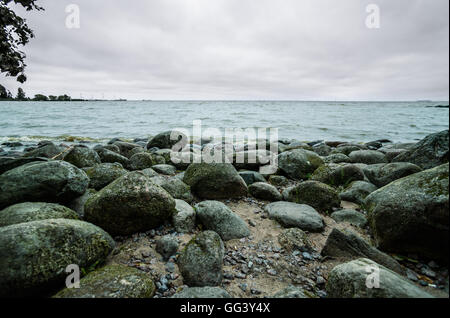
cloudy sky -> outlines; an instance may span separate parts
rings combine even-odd
[[[29,96],[40,93],[57,95],[67,93],[73,97],[94,98],[160,99],[303,100],[415,100],[420,99],[449,100],[449,0],[443,0],[238,0],[39,0],[47,11],[23,13],[37,36],[23,49],[27,54],[27,73],[29,80],[23,87]],[[80,9],[80,29],[66,28],[66,7],[70,4],[77,4]],[[376,3],[380,9],[380,29],[366,28],[367,4]],[[0,82],[15,92],[19,84],[1,74]]]

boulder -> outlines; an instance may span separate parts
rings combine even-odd
[[[138,144],[121,141],[117,141],[112,144],[119,148],[120,152],[121,155],[127,158],[131,158],[132,154],[136,154],[136,150],[132,151],[137,147],[141,147]]]
[[[265,182],[258,182],[251,184],[248,188],[250,194],[255,198],[263,200],[272,201],[280,201],[282,200],[282,196],[276,187]]]
[[[341,200],[355,203],[361,205],[364,203],[366,197],[371,193],[379,189],[374,185],[368,182],[362,181],[353,182],[345,189],[339,194]]]
[[[409,162],[417,165],[423,169],[428,169],[433,168],[448,162],[449,160],[449,130],[445,130],[438,133],[432,134],[426,137],[408,150],[394,158],[392,162]]]
[[[364,180],[364,173],[358,166],[350,164],[339,165],[335,164],[325,164],[315,170],[311,177],[311,180],[318,181],[329,185],[334,187],[345,186],[349,185],[351,182]]]
[[[176,173],[176,167],[171,165],[163,164],[160,164],[152,166],[152,169],[158,173],[165,175],[175,175]]]
[[[334,153],[336,154],[331,154],[323,158],[323,161],[326,163],[350,163],[352,162],[350,158],[346,155],[341,153]]]
[[[150,139],[147,145],[147,149],[156,148],[154,147],[161,149],[170,149],[176,144],[183,139],[187,141],[187,136],[180,132],[175,130],[171,130],[173,131],[166,131],[159,134]]]
[[[232,298],[227,291],[219,287],[189,287],[185,288],[171,297],[173,298],[185,298],[183,299],[200,298],[208,299],[215,298]]]
[[[326,286],[326,290],[329,297],[334,298],[431,298],[432,296],[404,278],[396,273],[368,259],[361,258],[337,266],[330,272]],[[376,276],[379,276],[379,284],[376,285]],[[375,278],[368,276],[372,274]]]
[[[118,178],[129,172],[122,167],[121,163],[101,163],[103,164],[98,164],[92,167],[82,169],[84,170],[90,180],[89,184],[89,188],[92,188],[96,190],[99,190],[106,186]]]
[[[106,163],[119,163],[124,167],[128,167],[129,163],[129,159],[127,157],[120,155],[120,154],[102,147],[101,149],[96,150],[101,160],[101,162]]]
[[[192,163],[187,169],[184,176],[183,181],[191,187],[191,191],[199,197],[205,199],[222,199],[243,197],[247,195],[248,190],[244,180],[239,175],[233,165],[224,163],[223,164],[215,163],[210,164],[206,163]]]
[[[266,179],[259,173],[255,171],[240,171],[239,174],[243,179],[247,185],[248,186],[256,182],[266,182]]]
[[[275,220],[285,227],[290,228],[294,227],[311,232],[319,232],[323,231],[325,225],[323,219],[315,209],[307,205],[281,201],[279,202],[275,202],[267,205],[264,209],[269,215],[270,218]]]
[[[330,155],[337,154],[343,154],[347,156],[349,156],[350,153],[355,151],[364,150],[365,148],[364,146],[358,145],[349,145],[344,143],[339,145],[334,149],[331,151]]]
[[[438,167],[420,172],[395,181],[369,195],[366,199],[365,204],[368,215],[369,223],[377,245],[380,249],[405,255],[409,253],[418,255],[422,257],[448,262],[448,253],[443,252],[449,249],[449,163]]]
[[[250,235],[250,231],[247,225],[238,215],[233,212],[224,204],[218,201],[204,201],[195,205],[196,214],[197,218],[207,230],[211,230],[219,234],[224,241],[246,237]]]
[[[273,175],[269,177],[269,183],[275,186],[277,186],[281,187],[286,186],[289,184],[289,180],[285,177],[283,176]]]
[[[163,176],[159,176],[151,177],[150,180],[164,189],[174,198],[184,200],[191,203],[194,199],[189,186],[179,179],[175,177]]]
[[[37,201],[62,203],[67,202],[81,195],[86,191],[89,180],[85,172],[67,162],[61,161],[50,161],[46,162],[34,162],[23,165],[6,172],[0,176],[0,209],[16,203]]]
[[[341,231],[336,228],[335,227],[329,235],[325,244],[321,252],[322,256],[329,256],[344,259],[367,258],[372,260],[400,274],[405,272],[403,268],[395,259],[372,246],[361,237],[351,231],[347,230]]]
[[[337,192],[334,188],[323,183],[316,181],[306,181],[301,183],[296,186],[291,187],[287,189],[283,192],[283,197],[286,199],[284,200],[296,203],[309,205],[320,212],[329,214],[333,212],[333,208],[337,208],[340,207],[340,201],[341,201]]]
[[[28,163],[42,161],[48,161],[48,159],[43,157],[21,157],[17,158],[11,157],[0,157],[0,175],[7,171],[8,171]]]
[[[132,172],[121,177],[110,184],[91,197],[85,204],[85,220],[101,227],[112,235],[127,235],[139,232],[144,232],[160,225],[166,220],[170,220],[175,212],[175,202],[172,196],[165,190],[154,183],[142,173],[138,172]]]
[[[165,164],[165,161],[163,157],[159,156],[146,152],[142,152],[140,153],[134,154],[130,159],[128,165],[127,164],[127,169],[132,171],[141,170],[147,169],[159,164]]]
[[[33,203],[31,202],[25,202],[10,206],[0,211],[0,227],[21,223],[49,219],[57,219],[61,218],[70,219],[78,219],[78,216],[76,212],[68,208],[58,204],[38,202]]]
[[[151,277],[147,274],[137,269],[122,265],[109,265],[91,272],[80,280],[80,288],[65,288],[52,297],[54,298],[151,298],[155,292],[155,286]]]
[[[362,213],[355,210],[349,209],[344,209],[335,212],[331,214],[331,218],[337,222],[338,223],[346,222],[351,224],[362,228],[366,226],[367,224],[367,220],[366,216]]]
[[[370,165],[375,164],[384,163],[388,163],[388,161],[386,157],[382,152],[374,150],[360,150],[358,151],[354,151],[349,154],[349,156],[350,160],[354,163],[361,163]]]
[[[65,156],[62,154],[60,154],[64,151],[68,149],[67,148],[54,145],[53,143],[49,142],[35,149],[25,153],[23,157],[31,158],[42,157],[51,159],[57,156],[59,157],[56,159],[61,159]]]
[[[369,180],[372,183],[378,187],[382,187],[396,180],[418,172],[422,171],[422,169],[416,165],[411,163],[403,162],[396,162],[398,163],[381,164],[369,165],[363,169],[365,175]]]
[[[95,225],[81,221],[65,219],[49,219],[12,225],[0,228],[0,297],[23,297],[40,295],[44,296],[55,288],[64,286],[67,275],[66,267],[71,264],[77,264],[80,268],[88,268],[95,264],[103,262],[114,247],[114,241],[108,234]]]
[[[184,283],[191,287],[218,286],[221,284],[223,276],[223,268],[224,246],[222,241],[219,235],[212,231],[205,231],[195,236],[186,246],[179,256],[177,263],[183,278]]]
[[[323,164],[323,160],[315,153],[307,150],[301,149],[296,149],[291,151],[281,153],[278,157],[278,163],[279,167],[284,174],[290,178],[298,180],[306,179],[319,167]]]
[[[64,161],[68,162],[79,168],[91,167],[102,162],[97,152],[89,148],[82,146],[76,146],[66,153],[64,157]]]
[[[75,211],[82,220],[84,217],[84,212],[85,204],[90,197],[91,197],[98,192],[97,191],[93,189],[87,189],[85,193],[81,196],[76,198],[73,200],[65,204],[67,207]]]
[[[188,233],[192,232],[195,228],[196,214],[194,209],[186,202],[182,200],[176,199],[176,205],[175,207],[176,211],[172,218],[172,222],[177,232],[182,233]]]

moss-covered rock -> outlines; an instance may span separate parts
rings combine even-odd
[[[350,160],[354,163],[361,163],[371,165],[371,164],[388,163],[388,161],[386,157],[382,152],[374,150],[361,150],[357,151],[352,151],[349,155]]]
[[[195,227],[196,215],[195,210],[186,202],[182,200],[176,199],[176,212],[172,218],[172,222],[177,232],[182,233],[188,233],[193,231]]]
[[[152,166],[152,169],[158,173],[165,175],[175,175],[176,173],[176,167],[171,165],[165,164],[160,164]]]
[[[239,171],[239,174],[243,179],[247,185],[248,186],[256,182],[266,182],[266,179],[259,173],[255,171]]]
[[[379,189],[374,185],[368,182],[362,181],[354,181],[350,185],[339,194],[341,200],[356,203],[360,205],[364,203],[365,198],[371,193]]]
[[[277,188],[272,185],[265,182],[256,182],[249,186],[249,193],[255,198],[263,200],[272,201],[280,201],[282,200],[282,196],[278,190],[277,189]]]
[[[183,200],[189,202],[193,202],[194,198],[190,190],[190,187],[178,178],[174,177],[167,176],[163,176],[159,176],[151,177],[150,180],[156,184],[160,186],[168,192],[173,198]]]
[[[335,164],[325,164],[315,170],[311,177],[311,180],[318,181],[329,185],[334,187],[345,186],[349,184],[354,181],[359,181],[364,180],[364,173],[358,166],[350,164],[345,164],[341,165]]]
[[[224,246],[220,237],[216,232],[210,231],[206,231],[197,235],[187,244],[185,248],[180,254],[178,260],[178,266],[183,277],[183,282],[191,287],[218,286],[221,284],[223,276],[223,268]]]
[[[341,223],[345,222],[360,227],[365,227],[367,224],[367,220],[366,216],[362,213],[355,210],[349,209],[344,209],[335,212],[331,214],[331,218],[337,222],[337,223]]]
[[[76,264],[81,268],[89,268],[94,265],[103,262],[114,247],[114,241],[108,234],[95,225],[81,221],[65,219],[49,219],[12,225],[0,228],[0,297],[45,296],[55,288],[64,286],[67,274],[65,271],[67,266],[71,264]]]
[[[87,147],[83,146],[75,146],[69,151],[67,153],[64,157],[64,161],[68,162],[79,168],[91,167],[102,162],[97,152]]]
[[[0,211],[0,227],[5,226],[22,223],[40,220],[65,218],[66,219],[79,219],[79,218],[76,212],[64,206],[52,203],[34,202],[24,202],[26,203],[21,203],[10,206]]]
[[[351,159],[346,155],[342,153],[334,153],[336,154],[331,154],[323,158],[324,162],[327,163],[351,163]]]
[[[51,141],[42,145],[35,149],[25,153],[24,156],[29,158],[32,157],[42,157],[49,158],[49,159],[60,155],[60,156],[56,159],[61,159],[65,156],[60,154],[67,148],[63,147],[54,145]]]
[[[214,231],[219,234],[224,241],[250,236],[250,232],[247,225],[238,215],[233,212],[224,204],[218,201],[204,201],[197,204],[195,207],[197,219],[203,224],[206,229]]]
[[[396,180],[421,171],[423,170],[420,167],[411,163],[403,162],[396,162],[398,163],[381,164],[369,165],[363,169],[365,175],[369,180],[372,183],[378,187],[382,187]]]
[[[96,150],[100,158],[102,163],[119,163],[124,167],[128,167],[129,161],[128,157],[123,156],[120,154],[108,149],[104,148],[98,148]]]
[[[80,280],[80,288],[66,288],[57,293],[53,298],[152,298],[155,292],[155,286],[151,277],[147,274],[137,269],[122,265],[109,265],[99,269],[95,270]]]
[[[39,201],[65,203],[81,195],[86,191],[89,181],[89,179],[84,172],[71,164],[63,161],[49,161],[47,162],[35,162],[29,163],[8,171],[0,176],[0,209],[13,204],[23,202],[37,202]]]
[[[130,159],[128,165],[127,164],[127,169],[134,171],[147,169],[159,164],[165,164],[165,161],[163,157],[146,152],[142,152],[140,153],[134,154]]]
[[[340,199],[338,194],[336,190],[330,186],[320,182],[316,181],[307,181],[299,184],[299,185],[286,189],[283,193],[284,198],[288,201],[296,203],[309,205],[311,206],[320,212],[330,214],[333,212],[333,208],[336,208],[340,206]]]
[[[192,163],[187,169],[184,176],[183,181],[191,187],[191,191],[199,197],[205,199],[222,199],[246,196],[248,191],[247,186],[242,178],[231,164],[221,163]]]
[[[302,230],[298,228],[291,228],[283,230],[278,237],[278,241],[283,248],[290,252],[297,250],[304,252],[310,252],[312,248],[311,243],[306,233]]]
[[[0,175],[7,171],[8,171],[28,163],[40,161],[48,161],[48,159],[43,157],[29,157],[31,158],[23,157],[16,158],[12,157],[0,157]]]
[[[330,298],[430,298],[433,297],[406,279],[394,272],[375,262],[365,258],[361,258],[350,262],[338,265],[330,272],[326,286],[326,290]],[[373,281],[368,277],[371,273],[375,275],[375,270],[379,275],[379,283],[378,287],[368,288],[367,281],[375,284],[375,278]]]
[[[420,172],[395,181],[369,195],[366,199],[365,205],[368,212],[369,224],[372,230],[376,243],[381,249],[402,254],[412,253],[424,257],[448,262],[448,254],[449,242],[449,163],[438,167]]]
[[[117,141],[112,144],[119,148],[120,152],[121,155],[127,158],[131,158],[132,155],[136,154],[136,150],[132,150],[138,147],[142,148],[138,145],[139,144],[122,141]]]
[[[92,188],[96,190],[99,190],[106,186],[118,178],[126,174],[128,171],[124,169],[120,163],[101,163],[103,164],[98,164],[92,167],[85,168],[83,169],[89,178],[90,180],[89,184],[89,188]]]
[[[175,202],[172,196],[165,190],[153,182],[141,172],[132,172],[121,177],[113,182],[91,197],[85,204],[85,219],[101,227],[112,235],[126,235],[148,230],[156,227],[160,225],[165,221],[171,219],[172,215],[175,211]]]
[[[296,180],[306,179],[318,168],[323,164],[323,160],[314,152],[302,149],[297,149],[281,153],[278,157],[278,165],[281,171],[289,177]]]

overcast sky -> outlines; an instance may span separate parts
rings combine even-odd
[[[449,0],[443,0],[242,0],[40,0],[47,11],[24,13],[36,36],[25,48],[28,80],[23,87],[28,96],[40,93],[57,95],[67,93],[75,97],[91,98],[168,99],[346,100],[415,100],[420,99],[449,100]],[[66,6],[73,3],[80,7],[80,29],[66,29]],[[380,29],[366,28],[366,5],[376,3],[380,9]],[[19,84],[1,74],[0,81],[15,93]]]

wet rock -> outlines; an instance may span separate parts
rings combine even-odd
[[[423,169],[428,169],[433,168],[448,162],[449,160],[449,130],[444,130],[444,131],[434,134],[429,135],[405,152],[399,155],[393,159],[393,162],[409,162],[417,165]]]
[[[324,247],[320,253],[324,256],[328,256],[340,258],[354,259],[355,258],[368,258],[400,274],[404,274],[404,270],[398,262],[388,255],[382,252],[370,245],[363,239],[355,233],[351,231],[341,231],[335,228],[334,228],[328,237]]]
[[[130,157],[134,154],[136,154],[136,150],[132,150],[136,148],[136,147],[140,147],[138,144],[121,141],[117,141],[112,144],[119,148],[120,152],[121,155],[127,158],[132,158]]]
[[[178,248],[178,242],[176,238],[170,235],[166,235],[159,239],[156,243],[156,250],[163,258],[166,261],[173,255],[177,252]]]
[[[331,214],[331,218],[335,220],[338,223],[346,222],[351,224],[362,228],[366,226],[367,222],[367,220],[366,216],[362,213],[355,210],[349,209],[344,209],[335,212]]]
[[[289,180],[285,177],[283,176],[273,175],[269,177],[269,183],[275,186],[286,186],[289,184]]]
[[[254,197],[258,199],[270,201],[280,201],[282,200],[282,196],[278,190],[273,186],[267,183],[263,182],[257,182],[250,185],[248,189],[250,194]]]
[[[64,161],[68,162],[79,168],[91,167],[102,162],[97,152],[89,148],[82,146],[76,146],[66,153],[64,157]]]
[[[185,201],[176,199],[176,208],[175,206],[176,212],[172,218],[172,222],[177,232],[182,233],[187,233],[192,232],[195,228],[196,214],[194,209]]]
[[[349,185],[352,181],[360,181],[365,179],[363,171],[358,166],[350,164],[343,165],[329,164],[325,164],[315,170],[311,177],[311,180],[318,181],[329,185],[335,187],[341,186],[345,186]]]
[[[0,297],[21,297],[33,295],[44,295],[50,292],[56,287],[63,286],[67,275],[65,271],[66,267],[71,264],[76,264],[81,268],[88,268],[94,264],[103,262],[114,247],[114,241],[108,234],[96,226],[82,221],[65,219],[49,219],[12,225],[0,228]]]
[[[247,225],[238,215],[233,212],[224,204],[218,201],[203,201],[196,205],[195,207],[197,218],[204,226],[206,229],[214,231],[219,234],[222,239],[226,241],[228,240],[246,237],[251,234]]]
[[[92,167],[82,169],[84,170],[90,180],[89,187],[94,189],[99,190],[106,186],[118,178],[129,172],[122,167],[121,163],[101,163],[103,164],[98,164]]]
[[[328,279],[326,286],[326,290],[330,298],[431,298],[432,296],[424,291],[401,276],[390,270],[368,259],[361,258],[353,261],[336,266],[330,273]],[[366,284],[368,279],[368,274],[379,268],[379,288],[368,288]]]
[[[403,162],[396,162],[398,163],[381,164],[369,165],[363,169],[364,173],[371,183],[372,183],[378,187],[382,187],[396,180],[418,172],[422,171],[422,169],[414,164]]]
[[[352,162],[350,158],[346,155],[342,153],[334,153],[336,154],[331,154],[323,159],[324,161],[324,163],[337,163],[335,164],[342,163],[350,163]]]
[[[370,194],[378,189],[376,186],[368,182],[362,181],[355,181],[350,184],[345,190],[339,194],[341,200],[355,203],[360,205],[364,204],[365,198]]]
[[[87,175],[81,170],[67,162],[59,161],[50,161],[46,162],[34,162],[26,164],[6,172],[0,176],[0,209],[16,203],[39,201],[65,203],[81,195],[86,191],[89,181]]]
[[[353,163],[362,163],[370,165],[375,164],[383,163],[387,163],[388,162],[385,155],[381,152],[374,150],[361,150],[357,151],[354,151],[349,154],[349,157]]]
[[[150,180],[156,184],[160,186],[168,192],[173,198],[183,200],[191,203],[194,199],[189,186],[179,179],[175,177],[163,176],[159,176],[151,177]]]
[[[57,219],[61,218],[68,219],[78,219],[78,216],[76,212],[68,208],[58,204],[38,202],[33,203],[31,202],[26,202],[13,205],[0,211],[0,227],[16,224],[47,219]]]
[[[36,157],[53,158],[57,156],[67,149],[67,148],[54,145],[53,143],[49,142],[31,151],[25,153],[23,156],[28,158],[32,157]],[[56,159],[61,159],[65,156],[63,154]]]
[[[154,183],[141,172],[132,172],[121,177],[113,182],[93,196],[86,202],[85,209],[85,219],[88,221],[101,227],[109,233],[113,235],[127,235],[142,231],[143,232],[161,225],[166,220],[170,220],[175,212],[175,202],[172,196],[165,190]]]
[[[183,282],[191,287],[218,286],[221,284],[223,276],[223,269],[224,245],[218,234],[212,231],[205,231],[195,236],[187,245],[178,258],[178,266],[183,277]]]
[[[183,140],[181,139],[187,140],[187,136],[180,132],[175,130],[171,130],[173,131],[167,131],[159,134],[150,139],[147,145],[147,149],[150,149],[155,147],[161,149],[170,149],[180,141]]]
[[[171,165],[163,164],[160,164],[152,166],[152,169],[158,173],[165,175],[175,175],[176,171],[176,167],[175,167]]]
[[[85,193],[82,196],[78,197],[64,205],[75,211],[80,218],[83,219],[84,217],[84,210],[85,204],[90,197],[94,195],[97,191],[93,189],[87,189]]]
[[[193,163],[187,169],[184,176],[183,181],[191,187],[191,191],[199,197],[205,199],[223,199],[241,197],[247,195],[248,190],[244,180],[239,175],[234,167],[230,164],[223,164]]]
[[[130,160],[126,157],[121,155],[120,154],[105,148],[100,148],[96,150],[100,158],[102,163],[119,163],[124,167],[128,167],[129,161]]]
[[[150,276],[137,269],[122,265],[109,265],[88,274],[80,280],[80,288],[65,288],[52,297],[56,298],[151,298],[155,292],[155,286]]]
[[[305,231],[316,232],[320,232],[323,230],[324,226],[323,218],[321,217],[315,209],[310,206],[302,204],[298,204],[289,202],[276,202],[266,205],[265,210],[269,215],[270,218],[275,220],[285,227],[296,227]]]
[[[315,170],[323,164],[323,160],[314,152],[302,149],[297,149],[281,153],[278,157],[278,165],[282,172],[291,178],[299,180],[308,178]]]
[[[445,164],[432,169],[426,170],[395,181],[369,195],[366,199],[365,205],[368,212],[369,223],[378,247],[383,250],[399,253],[405,255],[409,253],[416,254],[423,257],[448,262],[448,253],[442,253],[442,250],[447,250],[449,246],[449,188],[449,165]]]
[[[288,201],[296,203],[309,205],[314,208],[320,212],[325,213],[330,213],[334,210],[332,209],[340,206],[340,199],[337,191],[333,188],[323,183],[316,181],[307,181],[299,184],[299,185],[286,189],[283,193],[283,196],[287,202]]]
[[[23,157],[19,158],[7,157],[0,157],[0,175],[7,171],[8,171],[28,163],[42,161],[48,161],[48,159],[43,157],[29,157],[31,158]]]
[[[165,162],[164,158],[147,152],[141,152],[143,153],[138,153],[133,155],[130,159],[128,164],[126,168],[129,170],[134,171],[147,169],[159,164],[165,164]]]
[[[247,185],[248,186],[254,183],[259,182],[266,182],[266,179],[259,173],[255,171],[240,171],[239,174],[243,179]]]

